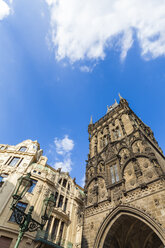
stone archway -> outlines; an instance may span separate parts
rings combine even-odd
[[[141,211],[132,207],[128,206],[119,206],[113,210],[106,218],[102,224],[99,230],[95,241],[94,248],[164,248],[165,242],[165,234],[160,226],[151,218],[147,215]]]
[[[110,229],[105,239],[103,246],[103,248],[162,248],[164,247],[161,240],[160,239],[156,234],[150,227],[140,220],[134,217],[126,215],[121,215],[115,222]]]

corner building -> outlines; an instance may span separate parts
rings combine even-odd
[[[150,128],[142,122],[130,108],[127,101],[120,96],[120,103],[115,102],[112,106],[108,107],[106,115],[93,124],[92,119],[88,127],[89,137],[89,153],[86,168],[86,174],[85,191],[86,195],[85,204],[84,221],[82,243],[82,248],[165,248],[165,184],[165,158]]]
[[[18,178],[30,172],[34,183],[24,197],[18,202],[17,206],[23,211],[27,213],[30,206],[34,205],[34,210],[32,214],[32,218],[41,223],[41,213],[44,199],[53,193],[55,198],[56,204],[49,220],[46,224],[43,230],[39,230],[35,232],[26,232],[19,246],[21,248],[51,248],[55,247],[60,248],[71,248],[75,247],[80,248],[81,244],[82,228],[82,223],[83,191],[81,187],[75,183],[75,180],[70,177],[68,173],[62,172],[60,169],[56,170],[47,164],[47,157],[42,156],[43,151],[41,150],[38,141],[26,140],[15,146],[7,145],[0,145],[0,248],[13,248],[16,242],[18,236],[19,226],[18,226],[10,208],[12,201],[12,197]]]

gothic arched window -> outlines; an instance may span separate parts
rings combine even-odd
[[[111,182],[112,184],[119,181],[119,176],[118,167],[116,163],[114,166],[113,164],[110,168],[111,178]]]

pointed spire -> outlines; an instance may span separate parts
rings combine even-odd
[[[91,114],[90,123],[88,124],[93,124],[92,116]]]
[[[119,92],[118,94],[121,101],[123,98],[120,94]]]

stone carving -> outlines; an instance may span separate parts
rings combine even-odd
[[[38,194],[40,194],[43,187],[43,185],[36,185],[35,192]]]
[[[103,162],[101,162],[98,164],[97,173],[103,173],[105,169]]]
[[[155,206],[159,206],[159,200],[158,199],[154,199],[155,205]]]
[[[106,152],[106,160],[108,160],[115,156],[116,155],[113,147],[109,144],[107,149]]]
[[[121,203],[122,197],[122,191],[120,187],[120,186],[116,187],[115,187],[113,191],[113,200],[115,203],[115,205],[117,205]]]
[[[93,229],[94,227],[94,223],[92,222],[91,221],[90,229]]]
[[[94,169],[95,168],[91,167],[90,168],[88,171],[88,178],[90,178],[94,176]]]
[[[144,164],[145,169],[146,168],[148,168],[148,163],[146,161]]]
[[[137,178],[141,176],[142,174],[138,161],[135,159],[134,158],[133,163],[135,174]]]
[[[120,163],[123,164],[124,164],[125,160],[127,160],[129,158],[130,154],[129,150],[127,148],[123,148],[119,153],[120,159]]]
[[[44,197],[47,197],[49,195],[50,191],[51,190],[47,187],[45,185],[43,188],[44,192],[43,193]]]

